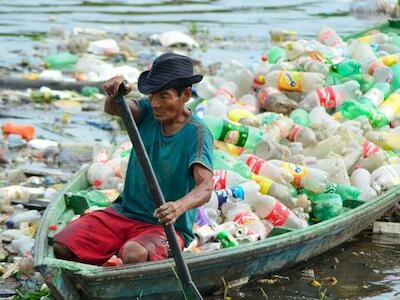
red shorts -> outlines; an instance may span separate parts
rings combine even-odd
[[[142,245],[148,252],[149,256],[149,260],[161,260],[170,257],[170,248],[162,225],[151,224],[128,218],[118,213],[113,208],[107,208],[103,210],[99,210],[83,215],[70,223],[60,232],[54,236],[54,241],[63,245],[73,252],[77,257],[80,262],[98,265],[103,265],[113,254],[122,254],[125,243],[129,241],[134,241]],[[181,235],[177,231],[178,242],[182,250],[184,246],[184,241]]]

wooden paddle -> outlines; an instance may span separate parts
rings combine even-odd
[[[130,109],[124,99],[125,85],[124,81],[119,88],[118,94],[115,99],[119,109],[120,109],[122,119],[126,128],[134,149],[141,165],[148,185],[156,205],[158,207],[165,204],[165,200],[156,177],[136,124]],[[190,300],[203,299],[197,288],[193,282],[186,263],[184,259],[176,237],[175,229],[173,225],[164,225],[164,229],[170,246],[172,255],[175,261],[177,273],[180,281],[181,281],[185,297]]]

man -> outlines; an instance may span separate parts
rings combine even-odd
[[[212,190],[212,136],[205,124],[184,105],[191,98],[191,85],[201,81],[202,75],[193,75],[193,66],[190,58],[172,53],[166,53],[154,60],[151,70],[143,72],[138,79],[138,88],[141,93],[148,95],[148,99],[129,102],[129,106],[136,121],[147,152],[167,203],[156,209],[139,162],[133,150],[131,155],[126,176],[124,190],[111,207],[84,215],[72,222],[61,232],[54,237],[54,251],[57,258],[72,260],[93,264],[102,265],[114,254],[119,254],[124,264],[169,258],[169,248],[162,224],[175,224],[178,241],[182,248],[193,239],[192,227],[195,217],[195,209],[208,201]],[[120,86],[125,82],[123,77],[118,76],[111,79],[105,84],[105,90],[108,96],[105,103],[105,112],[114,115],[120,115],[114,99]],[[131,90],[129,86],[125,86],[128,93]]]

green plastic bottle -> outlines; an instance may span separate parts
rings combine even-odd
[[[343,203],[342,199],[339,194],[331,193],[320,194],[316,195],[313,201],[312,211],[314,215],[318,220],[323,221],[328,220],[339,215],[343,207]]]
[[[268,62],[273,64],[278,63],[278,62],[287,60],[287,55],[286,51],[282,48],[278,47],[271,47],[268,52],[267,54],[268,56]]]
[[[308,112],[303,109],[299,108],[297,108],[290,113],[290,120],[291,118],[294,122],[295,123],[304,127],[308,127],[310,122]]]
[[[206,124],[212,133],[213,137],[218,140],[248,149],[253,149],[262,139],[264,132],[264,130],[253,127],[239,124],[227,121],[226,120],[211,116],[206,116],[204,120]]]
[[[361,196],[361,191],[357,188],[353,186],[344,184],[341,184],[329,183],[326,189],[326,193],[334,193],[338,194],[341,198],[343,200],[359,200],[360,194]]]
[[[391,90],[394,91],[400,88],[400,64],[398,63],[396,64],[395,64],[390,67],[393,75],[393,78],[391,82]]]
[[[233,171],[237,173],[246,178],[251,179],[252,175],[251,171],[245,162],[238,158],[231,155],[230,154],[220,150],[214,150],[213,153],[213,167],[218,170],[228,170]]]
[[[93,206],[106,207],[110,205],[110,203],[106,195],[100,191],[96,190],[89,191],[85,190],[83,190],[73,193],[67,193],[65,197],[67,205],[67,207],[72,208],[76,214],[82,214],[87,209]]]
[[[360,63],[356,60],[352,59],[347,59],[337,64],[333,65],[332,64],[331,70],[337,73],[342,77],[349,77],[357,74],[361,74],[362,72],[362,67]]]
[[[272,112],[266,112],[259,114],[256,116],[258,120],[259,120],[261,124],[265,125],[269,125],[273,123],[274,121],[280,117],[280,115],[276,113]]]
[[[46,63],[50,69],[55,69],[59,70],[64,69],[71,67],[77,62],[79,58],[76,56],[68,52],[62,52],[57,54],[48,56],[46,59]]]
[[[223,248],[228,248],[232,247],[237,246],[239,245],[238,241],[228,232],[224,230],[217,234],[216,239],[221,242],[222,249]]]
[[[373,127],[379,128],[389,123],[386,117],[382,113],[367,97],[362,97],[358,100],[350,99],[343,103],[343,104],[340,108],[340,112],[345,119],[351,120],[356,118],[360,116],[366,116],[370,122]]]

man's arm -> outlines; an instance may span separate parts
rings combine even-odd
[[[195,188],[185,196],[180,199],[176,201],[171,201],[166,203],[155,210],[154,216],[159,219],[160,223],[168,225],[173,224],[179,216],[180,216],[189,209],[196,208],[206,203],[210,199],[213,187],[213,179],[212,181],[213,174],[210,170],[201,164],[195,163],[193,166],[193,176],[195,180],[196,184]]]
[[[105,100],[104,111],[111,115],[117,116],[121,116],[117,105],[114,98],[117,96],[120,85],[125,81],[125,89],[127,94],[132,90],[131,86],[128,84],[124,77],[120,76],[115,76],[107,81],[104,85],[104,90],[107,96]],[[129,107],[135,120],[138,121],[140,117],[140,110],[138,104],[134,101],[129,101],[128,104]]]

